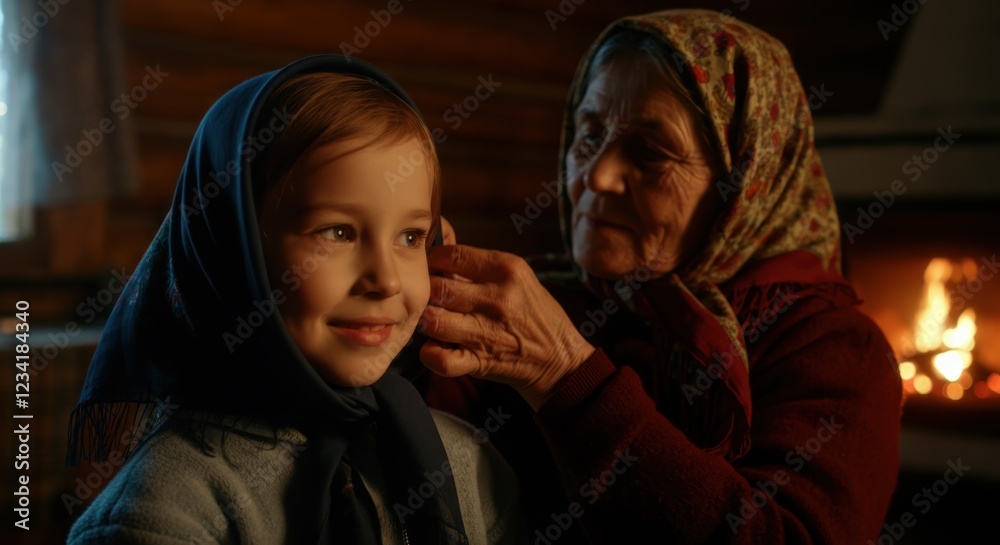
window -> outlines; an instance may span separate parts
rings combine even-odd
[[[0,39],[0,242],[14,238],[10,215],[8,210],[10,201],[9,201],[7,185],[5,147],[6,125],[5,121],[7,110],[6,95],[7,81],[8,77],[3,60],[3,41]],[[2,6],[0,6],[0,28],[3,28],[3,17]]]
[[[17,140],[9,136],[12,130],[8,108],[9,74],[7,64],[7,56],[12,52],[5,50],[6,40],[0,40],[0,243],[15,240],[30,234],[25,227],[30,219],[25,213],[27,200],[21,178],[16,173],[16,166],[12,164],[13,150],[8,147]],[[0,28],[3,28],[4,16],[0,6]]]

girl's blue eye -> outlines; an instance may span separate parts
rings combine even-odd
[[[319,233],[322,237],[331,241],[341,243],[351,242],[357,240],[357,234],[354,228],[349,225],[337,225],[322,229]],[[428,234],[427,230],[419,229],[415,229],[402,232],[396,241],[404,247],[413,248],[421,247],[426,239]]]
[[[322,229],[321,234],[326,238],[340,242],[347,242],[353,240],[355,237],[354,229],[348,225],[338,225]]]
[[[418,248],[423,246],[428,234],[427,230],[420,229],[403,232],[400,236],[400,241],[403,246],[414,248]]]

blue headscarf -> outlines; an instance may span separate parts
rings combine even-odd
[[[349,458],[383,473],[389,503],[406,503],[406,491],[419,489],[427,473],[440,473],[448,460],[430,413],[403,368],[415,367],[417,342],[411,342],[382,377],[370,387],[344,388],[327,385],[304,357],[287,332],[275,300],[283,300],[281,287],[269,285],[259,234],[251,163],[293,117],[266,104],[274,91],[293,76],[310,72],[334,72],[367,78],[390,90],[416,109],[409,97],[381,71],[359,60],[335,55],[316,55],[246,81],[226,93],[208,111],[195,134],[176,187],[171,209],[113,309],[91,362],[81,395],[71,418],[68,463],[106,459],[113,452],[126,457],[136,446],[116,442],[128,428],[154,414],[158,407],[178,405],[186,409],[256,417],[301,429],[309,438],[307,453],[317,472],[316,500],[302,505],[318,505],[313,533],[319,543],[353,534],[353,543],[375,542],[379,524],[358,504],[353,521],[327,517],[341,490],[336,481],[359,469],[344,464]],[[466,541],[453,479],[448,471],[444,481],[422,507],[405,519],[407,532],[419,543],[462,543]],[[362,453],[376,453],[378,464]]]

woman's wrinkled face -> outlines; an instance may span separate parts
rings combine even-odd
[[[722,197],[714,190],[715,167],[698,134],[694,116],[669,90],[661,75],[638,58],[618,57],[596,70],[574,115],[574,136],[565,160],[569,196],[572,206],[572,249],[575,262],[592,275],[616,280],[644,267],[654,278],[674,269],[694,251],[717,213]]]
[[[324,145],[300,159],[291,171],[286,188],[275,187],[265,196],[262,222],[264,252],[272,288],[282,289],[288,299],[279,306],[284,323],[302,353],[328,383],[343,386],[363,386],[375,382],[410,338],[429,297],[429,279],[425,243],[432,222],[431,203],[431,178],[426,168],[400,168],[401,164],[428,164],[418,140],[413,139],[401,144],[383,147],[362,147],[360,140],[351,140]]]

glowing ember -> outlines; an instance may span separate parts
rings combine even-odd
[[[962,398],[964,394],[964,389],[958,384],[953,382],[944,387],[944,392],[945,396],[953,400],[958,400]]]
[[[956,327],[944,331],[941,336],[942,343],[949,348],[958,349],[965,351],[971,351],[975,344],[975,335],[977,330],[975,322],[975,312],[970,308],[964,311],[959,317]]]
[[[950,382],[954,382],[959,379],[964,369],[964,361],[961,352],[954,350],[936,354],[933,359],[933,364],[937,372],[943,377]]]
[[[924,272],[925,289],[924,298],[916,316],[916,321],[914,345],[918,352],[930,352],[938,348],[942,342],[942,336],[945,330],[945,321],[948,316],[950,308],[945,283],[951,277],[952,269],[950,262],[946,259],[935,258],[928,265]]]
[[[993,373],[985,382],[972,366],[977,328],[975,310],[966,307],[955,319],[954,315],[968,302],[954,296],[948,285],[977,275],[976,263],[967,261],[956,264],[945,258],[935,258],[930,261],[924,272],[924,291],[914,322],[911,354],[906,354],[907,360],[899,363],[899,372],[906,391],[922,394],[934,393],[956,401],[963,398],[967,389],[978,398],[991,397],[1000,393],[1000,375]]]
[[[1000,374],[995,373],[991,373],[987,380],[987,385],[990,390],[997,394],[1000,394]]]
[[[913,380],[913,386],[916,391],[921,394],[926,394],[930,392],[933,385],[931,379],[927,376],[923,374],[918,374]]]

